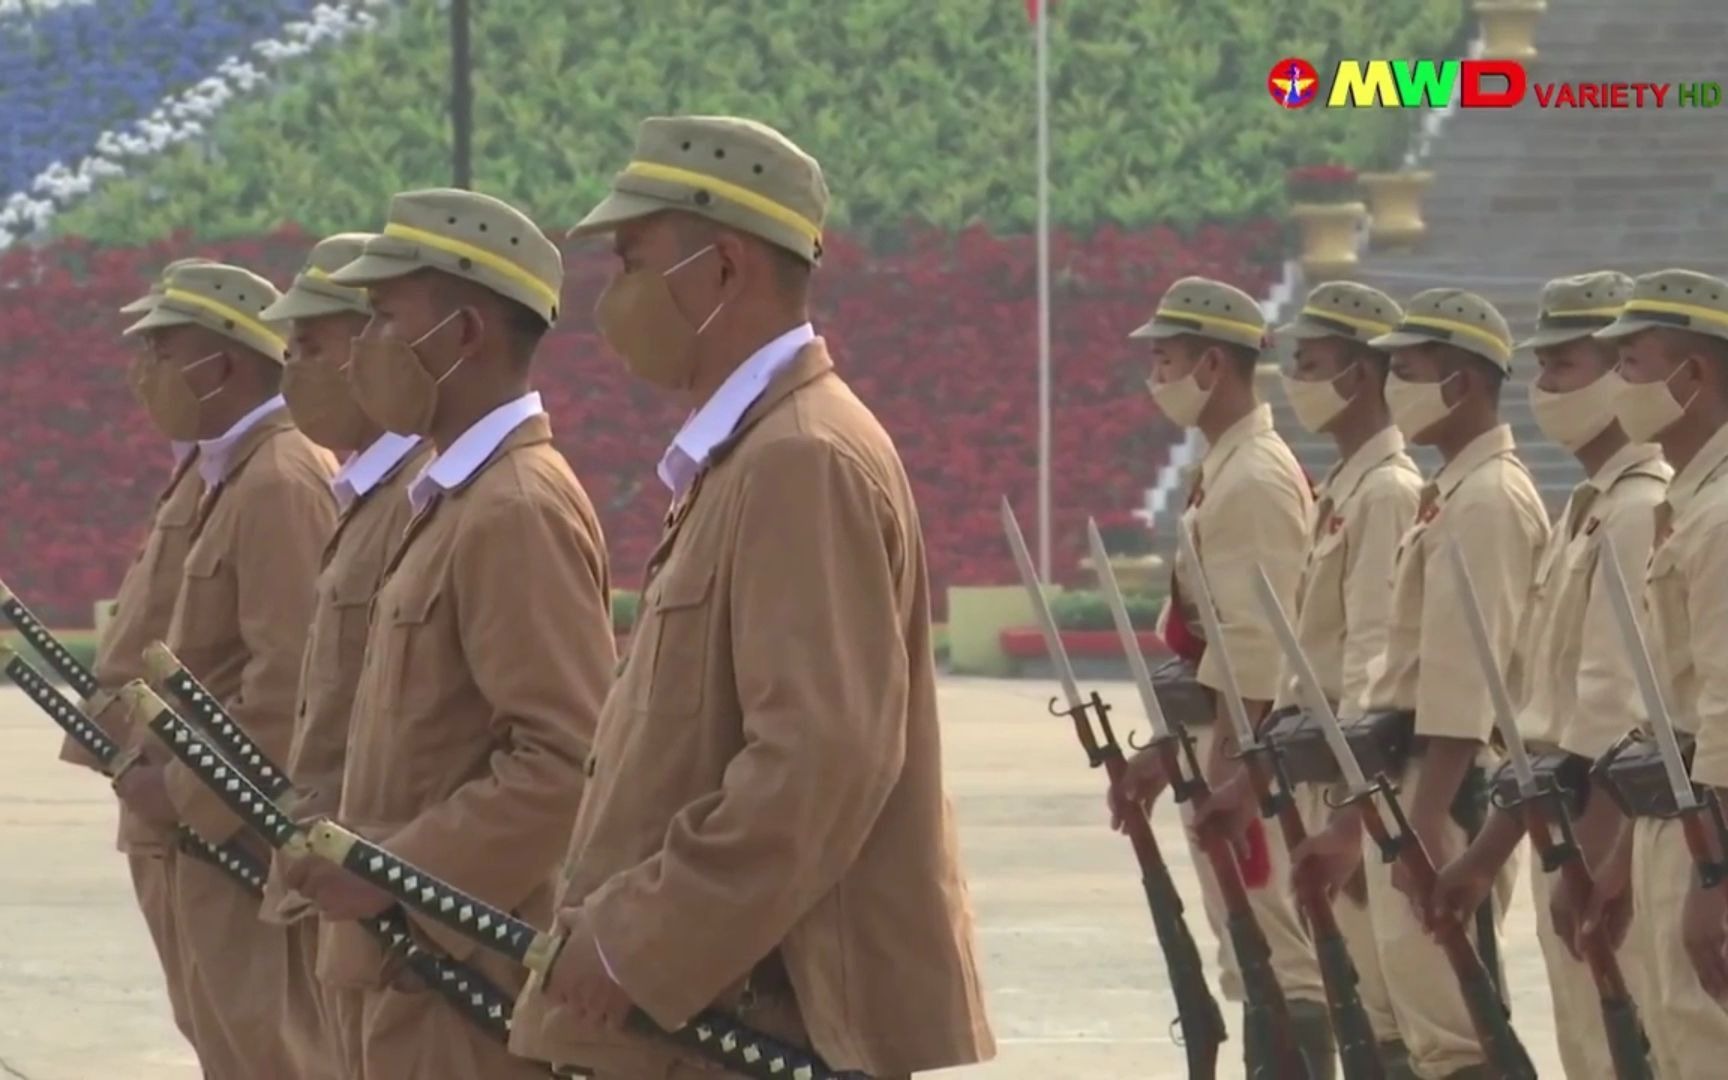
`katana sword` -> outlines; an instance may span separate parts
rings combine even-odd
[[[308,840],[312,853],[337,864],[398,899],[403,905],[517,962],[544,979],[549,975],[565,940],[561,931],[544,931],[433,876],[333,822],[321,821],[311,827]],[[637,1033],[669,1040],[714,1063],[759,1080],[871,1080],[864,1072],[833,1070],[813,1054],[750,1028],[718,1010],[703,1010],[677,1030],[664,1030],[640,1009],[632,1008],[626,1022]]]
[[[0,662],[7,677],[78,745],[100,764],[103,774],[113,778],[122,748],[74,702],[63,694],[36,668],[9,648],[0,647]],[[174,837],[176,848],[224,871],[248,892],[261,896],[268,868],[249,851],[235,844],[213,845],[182,824],[176,827]]]
[[[1295,851],[1308,836],[1276,746],[1260,739],[1248,715],[1227,647],[1222,621],[1190,528],[1179,524],[1179,550],[1191,570],[1194,599],[1211,649],[1217,649],[1218,670],[1227,709],[1239,742],[1239,753],[1261,808],[1262,817],[1277,819],[1288,850]],[[1297,905],[1311,933],[1345,1080],[1378,1080],[1386,1076],[1377,1041],[1358,991],[1359,978],[1328,898],[1314,890],[1296,890]]]
[[[1336,756],[1349,793],[1343,800],[1329,801],[1335,808],[1360,807],[1363,823],[1387,862],[1400,861],[1424,895],[1432,895],[1437,875],[1432,859],[1410,825],[1388,777],[1379,774],[1371,783],[1364,776],[1328,698],[1301,648],[1295,632],[1263,567],[1255,566],[1255,593],[1298,680],[1298,687],[1313,714],[1320,720],[1328,746]],[[1536,1080],[1536,1069],[1512,1027],[1501,995],[1460,924],[1448,921],[1437,924],[1433,936],[1455,974],[1480,1047],[1507,1080]],[[1393,833],[1382,816],[1377,801],[1383,801],[1399,832]]]
[[[1611,538],[1603,532],[1598,562],[1602,565],[1623,645],[1628,652],[1676,809],[1703,888],[1719,887],[1728,877],[1728,823],[1713,790],[1700,798],[1692,784],[1667,706]],[[1706,817],[1714,828],[1706,830]]]
[[[1503,811],[1518,813],[1546,872],[1560,871],[1568,888],[1578,896],[1589,896],[1593,880],[1573,837],[1565,793],[1556,785],[1540,785],[1517,723],[1510,695],[1493,651],[1491,636],[1461,546],[1454,540],[1445,547],[1456,587],[1464,601],[1464,613],[1475,658],[1492,703],[1495,723],[1505,744],[1521,798],[1517,806],[1502,806]],[[1611,945],[1598,933],[1583,941],[1584,957],[1596,987],[1617,1080],[1648,1080],[1651,1076],[1636,1006],[1630,995]],[[1550,823],[1560,831],[1559,840],[1550,831]]]
[[[0,581],[0,614],[17,630],[19,634],[67,684],[76,693],[88,703],[99,696],[100,688],[94,674],[67,649],[4,583]]]
[[[143,720],[164,744],[244,822],[272,846],[293,858],[311,853],[306,832],[257,785],[224,757],[141,680],[134,680],[121,693],[135,720]],[[427,950],[414,939],[400,910],[394,910],[359,922],[389,955],[400,955],[408,968],[452,1003],[456,1010],[500,1042],[507,1041],[513,1000],[509,994],[466,966]]]
[[[1177,1009],[1177,1021],[1192,1080],[1210,1080],[1215,1074],[1219,1046],[1227,1039],[1227,1030],[1219,1007],[1206,982],[1199,951],[1185,920],[1182,902],[1145,814],[1131,813],[1125,816],[1124,830],[1135,853],[1160,948],[1163,952]],[[1095,571],[1108,603],[1146,714],[1157,738],[1170,738],[1169,724],[1164,717],[1133,626],[1095,523],[1088,521],[1089,539]],[[1097,718],[1097,738],[1082,709],[1074,714],[1077,731],[1091,767],[1103,767],[1112,784],[1121,782],[1127,765],[1108,720],[1108,708],[1094,691],[1090,705]],[[1049,649],[1066,657],[1059,636],[1046,638]],[[1013,527],[1020,552],[1025,548],[1010,511],[1007,523]],[[1029,557],[1021,571],[1031,568]]]
[[[286,774],[228,713],[217,697],[205,688],[163,642],[157,640],[145,648],[143,656],[150,679],[166,688],[191,712],[193,718],[221,750],[224,756],[237,767],[273,801],[286,804],[292,803],[293,788]]]

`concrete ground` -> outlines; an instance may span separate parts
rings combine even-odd
[[[1088,770],[1070,725],[1044,713],[1053,686],[1034,682],[953,678],[943,684],[947,776],[957,806],[969,880],[978,912],[983,971],[1001,1050],[996,1062],[940,1075],[1001,1080],[1183,1077],[1182,1054],[1167,1035],[1174,1010],[1130,849],[1104,826],[1101,771]],[[0,691],[0,1000],[0,1079],[78,1080],[121,1074],[131,1080],[196,1080],[195,1060],[172,1026],[152,951],[113,841],[113,798],[101,779],[57,762],[58,730],[14,689]],[[1527,881],[1521,878],[1504,937],[1515,1022],[1542,1075],[1560,1077],[1546,980],[1532,926]],[[1210,972],[1215,975],[1215,943],[1202,916],[1194,875],[1175,810],[1161,803],[1155,824]],[[1146,728],[1127,683],[1099,686],[1116,707],[1117,733]],[[1232,1040],[1223,1047],[1220,1078],[1240,1078],[1237,1009],[1223,1002]]]

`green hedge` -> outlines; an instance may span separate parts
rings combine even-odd
[[[1099,631],[1116,629],[1113,616],[1107,602],[1101,593],[1093,591],[1071,590],[1055,595],[1051,602],[1052,614],[1060,630]],[[1132,624],[1137,630],[1154,631],[1165,599],[1164,591],[1154,592],[1125,592],[1123,599]]]
[[[475,6],[475,187],[526,205],[546,224],[570,223],[595,201],[627,157],[640,117],[667,112],[741,113],[781,126],[823,161],[835,193],[834,224],[879,243],[914,221],[950,230],[978,221],[1001,233],[1025,230],[1035,221],[1033,35],[1019,0],[863,0],[792,6],[781,0],[674,0],[621,4],[489,0]],[[1401,154],[1417,112],[1277,108],[1266,92],[1267,71],[1282,56],[1304,55],[1326,73],[1336,57],[1441,56],[1462,38],[1462,0],[1315,0],[1291,5],[1248,0],[1067,0],[1056,3],[1052,26],[1052,214],[1058,227],[1181,225],[1264,214],[1282,206],[1282,172],[1292,164],[1336,160],[1359,166],[1386,164]],[[218,119],[212,146],[185,145],[109,184],[59,220],[61,229],[111,242],[145,242],[186,227],[208,237],[254,234],[289,220],[320,233],[375,225],[394,191],[449,182],[446,17],[440,0],[412,0],[382,28],[307,63],[271,96],[233,106]]]

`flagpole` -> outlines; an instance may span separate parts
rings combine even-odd
[[[1047,583],[1051,581],[1051,383],[1049,229],[1048,34],[1049,13],[1047,0],[1037,0],[1035,21],[1037,85],[1037,267],[1039,378],[1038,514],[1040,578]]]

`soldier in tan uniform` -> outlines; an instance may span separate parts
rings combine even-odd
[[[326,238],[312,249],[307,264],[283,297],[264,312],[265,319],[293,326],[282,391],[292,417],[307,438],[344,458],[330,485],[340,514],[316,583],[316,601],[302,669],[299,700],[286,767],[296,792],[290,812],[303,822],[335,814],[339,809],[350,713],[365,649],[369,608],[385,564],[409,518],[408,485],[431,451],[419,436],[387,433],[357,406],[348,379],[350,346],[372,313],[364,290],[332,284],[329,275],[359,257],[367,234],[348,233]],[[322,1025],[293,1035],[327,1054],[329,1076],[346,1079],[363,1075],[359,1062],[342,1054],[358,1044],[359,994],[313,980]],[[267,886],[261,917],[289,926],[290,947],[300,953],[305,971],[315,971],[318,924],[310,904],[294,890],[301,867],[277,854]]]
[[[1480,676],[1444,545],[1458,542],[1484,606],[1483,613],[1497,657],[1510,658],[1548,530],[1546,511],[1499,412],[1500,391],[1511,367],[1512,340],[1504,319],[1486,300],[1458,289],[1432,289],[1413,297],[1398,328],[1369,342],[1393,353],[1386,393],[1394,421],[1409,442],[1436,447],[1444,464],[1422,491],[1416,517],[1401,542],[1394,570],[1387,652],[1372,668],[1363,697],[1368,709],[1414,709],[1414,747],[1399,782],[1399,798],[1416,833],[1437,865],[1443,866],[1464,849],[1469,835],[1457,819],[1479,791],[1481,771],[1493,762],[1487,747],[1494,713]],[[1439,948],[1427,936],[1401,867],[1389,866],[1372,850],[1364,860],[1369,905],[1381,963],[1413,1073],[1424,1080],[1469,1080],[1496,1075],[1478,1042],[1459,988]],[[1509,863],[1496,887],[1496,921],[1511,890],[1514,867]]]
[[[571,933],[546,986],[532,980],[517,1007],[513,1049],[608,1080],[723,1076],[673,1048],[616,1030],[632,1004],[669,1029],[710,1005],[815,1051],[835,1068],[864,1070],[882,1080],[984,1060],[995,1052],[976,967],[972,913],[943,782],[924,545],[910,484],[889,436],[842,380],[808,320],[807,297],[829,195],[818,163],[778,132],[745,119],[681,116],[644,121],[632,160],[575,235],[611,234],[622,267],[598,303],[597,320],[609,344],[633,373],[693,408],[658,468],[674,499],[665,534],[649,565],[640,617],[619,682],[608,699],[559,897],[559,922]]]
[[[129,681],[145,676],[142,653],[147,644],[165,637],[179,588],[194,515],[205,488],[196,467],[196,442],[170,439],[174,465],[166,486],[158,497],[142,544],[120,585],[111,618],[98,646],[92,669],[101,690],[113,696]],[[177,856],[172,830],[145,821],[120,800],[117,848],[125,853],[138,902],[164,972],[168,996],[176,1026],[190,1043],[194,1036],[179,959],[178,939],[173,921],[172,860]],[[123,748],[132,743],[129,719],[117,697],[102,702],[92,719]],[[161,298],[167,278],[183,266],[209,262],[203,259],[183,259],[169,263],[146,294],[120,308],[121,314],[136,315],[150,311]],[[102,767],[74,740],[67,736],[60,751],[60,760],[98,770]],[[137,390],[154,358],[147,348],[137,351],[128,379]],[[156,424],[150,400],[140,394],[140,401]]]
[[[1637,692],[1608,598],[1599,585],[1600,536],[1611,538],[1630,581],[1646,566],[1652,541],[1654,507],[1663,499],[1671,472],[1655,444],[1630,442],[1614,417],[1618,387],[1613,345],[1592,335],[1612,322],[1633,289],[1628,276],[1606,271],[1553,280],[1544,288],[1537,332],[1518,347],[1533,349],[1541,371],[1529,389],[1532,411],[1546,438],[1573,452],[1588,478],[1574,490],[1536,565],[1535,590],[1520,633],[1522,683],[1517,725],[1531,756],[1571,753],[1588,762],[1603,754],[1624,732]],[[1538,938],[1549,975],[1561,1060],[1568,1077],[1607,1077],[1615,1072],[1591,972],[1575,953],[1571,933],[1557,935],[1548,902],[1560,879],[1536,866],[1532,881]],[[1443,869],[1432,905],[1435,914],[1463,921],[1484,900],[1524,831],[1519,814],[1496,809],[1471,847]],[[1609,797],[1592,797],[1574,832],[1589,866],[1601,866],[1613,841],[1619,817]],[[1642,982],[1634,956],[1623,950],[1620,961],[1635,991]]]
[[[1293,609],[1314,507],[1310,486],[1298,462],[1273,427],[1271,408],[1258,400],[1253,381],[1268,329],[1259,306],[1239,288],[1193,276],[1174,283],[1161,300],[1151,320],[1131,336],[1152,341],[1153,368],[1150,389],[1159,407],[1178,425],[1198,428],[1209,441],[1181,520],[1190,529],[1229,640],[1207,644],[1198,661],[1197,681],[1211,693],[1212,722],[1195,732],[1213,790],[1208,817],[1251,851],[1243,875],[1254,911],[1271,949],[1273,966],[1288,1003],[1297,1041],[1319,1077],[1332,1068],[1333,1043],[1318,965],[1309,936],[1294,908],[1281,832],[1262,823],[1247,776],[1236,759],[1215,645],[1226,649],[1252,723],[1262,722],[1278,692],[1281,652],[1252,591],[1255,565],[1262,565],[1287,610]],[[1166,782],[1156,753],[1142,751],[1131,760],[1125,783],[1109,793],[1117,825],[1135,802],[1146,810]],[[1212,875],[1200,874],[1205,911],[1219,939],[1223,991],[1228,998],[1241,1001],[1244,991],[1226,930],[1225,913]],[[1163,625],[1167,641],[1177,621],[1189,638],[1201,637],[1183,560],[1177,559]],[[1269,1067],[1271,1049],[1243,1042],[1248,1075]],[[1258,880],[1250,865],[1271,861]]]
[[[397,435],[423,435],[437,454],[406,481],[412,519],[382,569],[354,695],[337,819],[465,892],[539,925],[550,925],[557,867],[574,822],[596,721],[616,664],[604,538],[588,497],[552,443],[551,423],[531,382],[536,349],[559,313],[563,266],[558,249],[522,212],[494,198],[466,191],[439,189],[401,193],[391,201],[387,226],[329,281],[367,290],[373,314],[364,334],[353,342],[349,373],[358,403],[373,423]],[[359,997],[359,1022],[340,1024],[347,1066],[366,1080],[544,1077],[545,1067],[510,1054],[382,951],[355,921],[391,907],[390,897],[334,864],[309,859],[298,885],[324,914],[316,962],[325,984]],[[524,977],[511,962],[426,919],[413,924],[433,946],[509,989]],[[313,656],[306,675],[310,683],[343,669]]]
[[[184,578],[168,634],[169,646],[256,742],[278,760],[286,756],[319,556],[335,522],[328,484],[334,461],[295,429],[279,393],[285,342],[261,315],[280,295],[267,281],[238,267],[208,264],[180,268],[168,281],[162,300],[127,333],[146,333],[155,359],[141,386],[171,437],[199,440],[198,469],[209,491],[196,510]],[[318,1062],[284,1035],[285,1023],[317,1023],[309,978],[289,951],[283,928],[259,922],[257,901],[214,867],[196,859],[175,859],[174,902],[201,1064],[211,1078],[294,1078],[317,1074]],[[127,770],[116,787],[137,814],[162,826],[185,823],[212,844],[241,838],[265,847],[181,761],[157,765],[148,760]]]
[[[1340,460],[1321,484],[1298,597],[1296,635],[1324,690],[1346,720],[1361,715],[1370,665],[1385,651],[1390,605],[1390,582],[1399,540],[1414,516],[1423,482],[1384,400],[1390,357],[1366,342],[1393,329],[1403,316],[1397,303],[1380,291],[1346,281],[1317,285],[1286,332],[1295,338],[1294,377],[1284,377],[1285,393],[1301,426],[1333,438]],[[1363,849],[1360,820],[1340,814],[1340,828],[1316,832],[1291,855],[1293,870],[1324,867],[1324,889],[1335,896],[1334,912],[1358,975],[1358,990],[1388,1070],[1406,1069],[1406,1054],[1381,968],[1360,866]],[[1302,790],[1304,817],[1317,824],[1326,818],[1322,791],[1311,785]],[[1292,677],[1282,687],[1276,707],[1294,704],[1299,696]]]
[[[1642,275],[1618,320],[1597,334],[1618,346],[1620,379],[1615,412],[1629,439],[1657,441],[1675,472],[1665,500],[1656,506],[1644,598],[1650,649],[1675,728],[1698,739],[1691,773],[1696,782],[1719,790],[1728,786],[1728,468],[1728,281],[1682,269]],[[1678,821],[1641,817],[1624,826],[1616,856],[1602,869],[1582,929],[1628,934],[1627,948],[1640,958],[1648,983],[1638,1001],[1658,1072],[1664,1077],[1719,1076],[1728,1039],[1727,902],[1722,887],[1702,890]],[[1641,704],[1627,704],[1629,720],[1643,716]]]

